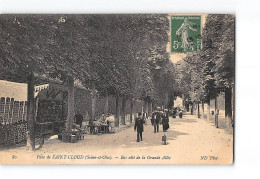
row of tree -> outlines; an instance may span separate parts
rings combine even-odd
[[[92,115],[91,119],[95,119],[95,104],[97,93],[101,96],[108,98],[111,95],[116,98],[116,126],[119,126],[119,100],[122,99],[122,119],[121,123],[125,125],[125,103],[130,100],[132,110],[134,100],[143,100],[145,111],[148,112],[148,106],[152,104],[161,105],[169,104],[168,97],[175,93],[174,66],[169,60],[169,55],[166,50],[166,46],[169,40],[168,36],[169,30],[169,20],[167,15],[142,15],[1,15],[0,20],[0,66],[1,70],[0,75],[2,79],[17,82],[28,82],[28,112],[29,131],[33,134],[34,128],[34,113],[33,85],[40,79],[57,79],[62,81],[68,88],[68,115],[66,131],[70,131],[72,125],[74,114],[74,84],[77,83],[84,86],[87,90],[91,90],[92,98]],[[109,109],[107,100],[106,99],[105,110]]]
[[[235,67],[234,63],[235,53],[235,47],[234,43],[235,37],[235,30],[234,15],[208,15],[206,18],[206,22],[202,32],[203,36],[202,41],[203,49],[199,52],[188,54],[184,60],[176,65],[179,72],[179,85],[184,97],[187,108],[191,104],[198,104],[202,103],[203,112],[204,110],[204,103],[208,103],[208,119],[210,115],[210,100],[215,98],[215,113],[217,113],[217,97],[221,91],[225,93],[225,115],[233,125],[233,109],[232,105],[234,102],[234,85]]]

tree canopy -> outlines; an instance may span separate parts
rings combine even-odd
[[[57,79],[65,81],[69,76],[77,80],[88,88],[94,84],[100,95],[110,95],[121,96],[127,98],[140,98],[151,101],[156,99],[164,93],[172,90],[174,83],[173,79],[174,67],[169,60],[169,55],[166,50],[166,46],[169,40],[169,20],[167,15],[141,14],[143,15],[2,15],[0,18],[0,56],[1,78],[12,81],[25,82],[29,66],[33,66],[33,72],[40,76]]]
[[[183,90],[184,94],[188,97],[191,102],[208,101],[215,98],[221,91],[223,92],[227,89],[231,89],[234,82],[234,60],[235,56],[234,47],[235,33],[234,26],[234,15],[222,15],[208,15],[206,18],[206,22],[204,27],[202,30],[202,41],[203,47],[200,52],[192,53],[188,54],[182,63],[181,67],[179,67],[181,74],[181,86],[190,89],[188,90]],[[228,102],[226,98],[226,103],[231,105],[231,102]],[[225,96],[230,96],[230,94],[226,94]]]

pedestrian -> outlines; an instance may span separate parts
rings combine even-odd
[[[161,122],[162,115],[162,111],[159,110],[161,109],[159,109],[156,114],[154,126],[154,133],[159,132],[159,125]]]
[[[166,132],[168,130],[169,126],[169,118],[167,109],[165,109],[165,111],[162,117],[162,120],[163,132]]]
[[[144,119],[142,117],[142,113],[140,112],[139,111],[138,116],[135,120],[134,131],[137,131],[137,141],[138,143],[141,139],[141,141],[143,140],[142,135],[143,129]]]
[[[158,111],[154,110],[152,114],[151,121],[152,126],[154,126],[156,116],[156,112]]]
[[[146,112],[144,112],[143,115],[143,117],[145,125],[147,125],[147,122],[148,116]]]
[[[109,125],[109,132],[111,133],[115,133],[115,118],[113,114],[107,114],[106,122],[107,121],[106,123]]]
[[[79,124],[80,128],[82,127],[83,117],[79,112],[78,110],[76,114],[74,117],[74,121],[78,126]]]

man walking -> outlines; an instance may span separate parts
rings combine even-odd
[[[151,123],[153,127],[154,125],[154,132],[155,134],[157,130],[157,126],[156,121],[158,111],[156,109],[152,114]],[[158,123],[158,125],[159,125],[159,124]]]
[[[162,112],[161,112],[159,107],[158,107],[155,118],[154,127],[154,133],[159,132],[159,125],[161,121],[162,116]]]
[[[141,138],[141,141],[143,140],[142,137],[143,127],[144,121],[142,117],[142,113],[140,112],[139,111],[138,116],[135,120],[134,131],[137,131],[137,142],[139,142]]]
[[[152,126],[154,126],[156,115],[156,111],[157,110],[153,111],[151,118],[151,122]]]

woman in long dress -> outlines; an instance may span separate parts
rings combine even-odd
[[[163,132],[166,132],[168,130],[169,126],[169,119],[168,112],[166,109],[162,117],[162,120]]]

